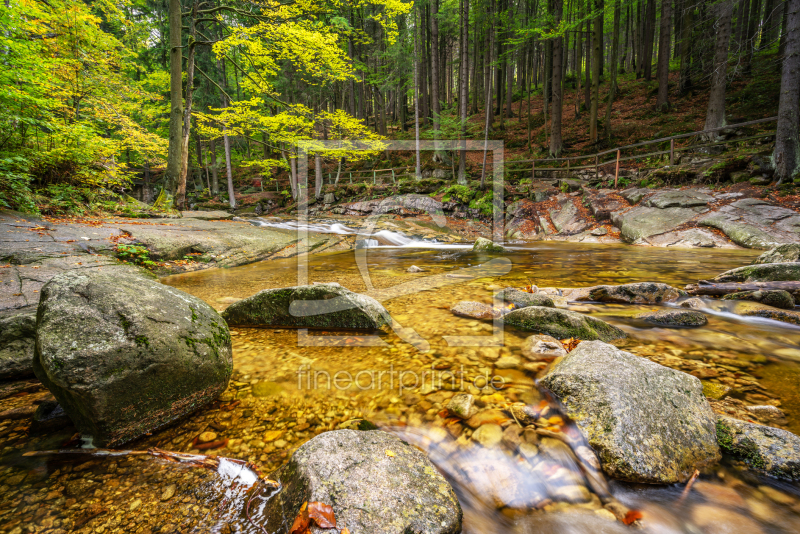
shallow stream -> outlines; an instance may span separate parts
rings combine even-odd
[[[249,460],[267,474],[284,463],[292,451],[316,435],[363,417],[425,449],[455,487],[464,510],[464,532],[472,534],[498,532],[608,533],[629,531],[602,504],[563,443],[524,431],[500,410],[515,401],[538,405],[541,400],[532,371],[504,363],[520,356],[520,344],[528,334],[510,329],[494,331],[491,323],[456,317],[448,310],[458,300],[492,301],[493,292],[508,286],[573,287],[655,280],[680,287],[750,262],[758,253],[750,251],[686,250],[623,246],[538,243],[518,245],[500,261],[460,248],[379,247],[266,262],[231,269],[202,271],[169,277],[162,281],[202,298],[218,310],[259,290],[315,282],[334,282],[382,301],[396,322],[389,333],[313,331],[233,327],[234,377],[224,397],[181,423],[130,444],[140,451],[150,447]],[[0,468],[0,532],[260,532],[241,510],[248,482],[236,481],[241,466],[211,469],[166,461],[146,455],[111,457],[66,455],[21,457]],[[685,330],[645,327],[632,316],[655,307],[589,304],[569,305],[572,309],[598,316],[623,328],[631,337],[619,347],[652,360],[696,375],[712,385],[732,390],[733,410],[745,410],[747,405],[775,405],[786,411],[786,419],[770,422],[800,434],[800,328],[767,320],[743,320],[710,301],[709,325]],[[651,486],[610,482],[612,494],[628,508],[642,511],[641,525],[648,532],[703,533],[800,532],[800,486],[758,477],[733,461],[725,460],[703,474],[685,496],[683,485]],[[488,448],[474,443],[470,426],[447,420],[441,413],[449,398],[460,389],[476,395],[483,416],[504,427],[502,441]],[[9,426],[0,429],[1,446],[23,451],[57,448],[67,435],[29,437]],[[227,440],[221,448],[197,450],[197,435],[213,431],[216,440]],[[503,386],[495,390],[486,381],[500,375]],[[405,271],[414,264],[426,272],[412,274]]]

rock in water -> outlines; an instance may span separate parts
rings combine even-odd
[[[34,375],[32,366],[34,354],[36,313],[36,307],[29,307],[7,313],[0,317],[0,380],[10,380],[28,377]]]
[[[558,357],[565,356],[567,353],[560,341],[548,335],[534,335],[526,338],[523,342],[521,348],[522,355],[528,359],[534,361],[551,361]]]
[[[455,534],[461,532],[462,513],[457,497],[449,484],[421,451],[392,435],[381,431],[336,430],[323,433],[303,444],[292,456],[288,463],[272,476],[283,484],[283,490],[267,502],[264,516],[270,518],[266,527],[268,532],[288,532],[297,513],[305,502],[318,501],[333,506],[337,525],[348,528],[353,533],[388,534],[418,533],[433,534]]]
[[[500,300],[513,305],[517,308],[522,308],[532,306],[555,307],[553,300],[548,296],[542,293],[531,293],[514,288],[508,288],[504,289],[497,293],[496,297]]]
[[[391,322],[388,311],[374,298],[352,292],[336,283],[327,283],[265,290],[231,305],[221,314],[230,325],[266,325],[290,327],[352,328],[377,329]]]
[[[560,339],[574,338],[584,340],[596,340],[609,341],[626,338],[626,334],[622,330],[599,319],[568,310],[536,306],[530,306],[521,309],[512,311],[503,317],[504,324],[516,327],[522,330],[530,331],[548,335]]]
[[[785,430],[740,420],[725,416],[719,416],[717,420],[717,438],[720,446],[724,452],[740,458],[752,468],[777,478],[793,481],[800,481],[800,437]]]
[[[736,268],[725,272],[713,279],[713,282],[760,282],[783,281],[800,281],[800,263],[764,263]]]
[[[786,309],[793,309],[795,305],[794,297],[788,291],[780,290],[759,290],[755,291],[745,291],[727,294],[722,297],[723,300],[744,300],[758,302],[775,308]]]
[[[227,325],[215,310],[199,299],[141,274],[137,269],[119,269],[109,272],[75,270],[59,274],[43,287],[38,312],[34,369],[36,375],[53,394],[81,433],[92,436],[95,446],[114,447],[168,424],[213,400],[226,388],[232,371],[231,340]]]
[[[794,311],[775,308],[760,303],[750,302],[739,302],[734,309],[734,313],[744,316],[759,317],[793,324],[800,325],[800,313]]]
[[[460,301],[451,307],[450,311],[455,315],[461,317],[483,320],[491,320],[500,316],[500,311],[495,309],[490,305],[483,303],[471,301]]]
[[[407,269],[406,272],[412,273],[416,273],[425,272],[425,269],[419,267],[415,265],[413,265]]]
[[[473,246],[473,252],[505,252],[506,249],[502,245],[497,244],[490,240],[479,236],[476,240]]]
[[[800,244],[792,243],[780,245],[769,250],[758,257],[753,263],[754,264],[783,263],[794,262],[800,262]]]
[[[632,304],[655,304],[673,302],[687,293],[666,284],[651,282],[642,282],[614,286],[606,285],[588,288],[588,292],[572,299],[578,301],[593,301]]]
[[[667,309],[654,312],[641,313],[635,317],[654,325],[669,327],[697,327],[706,325],[708,321],[705,315],[701,312],[690,310],[676,310]]]
[[[719,460],[720,455],[716,440],[715,417],[703,393],[701,382],[691,375],[670,369],[598,341],[583,342],[555,365],[542,381],[564,404],[570,417],[576,422],[601,460],[603,470],[611,477],[632,482],[668,484],[686,481],[694,471]]]

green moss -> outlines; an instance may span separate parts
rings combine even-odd
[[[146,336],[142,335],[136,335],[135,340],[136,344],[142,346],[149,348],[150,346],[149,340],[148,340]]]
[[[717,420],[716,426],[717,434],[717,441],[722,451],[733,456],[740,458],[751,467],[758,469],[765,469],[766,464],[755,443],[750,439],[745,437],[739,440],[735,438],[734,431],[721,420]]]

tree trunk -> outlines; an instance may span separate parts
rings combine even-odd
[[[592,41],[593,33],[591,27],[591,20],[587,20],[585,23],[585,54],[586,58],[585,73],[585,84],[584,105],[585,109],[589,110],[591,106],[591,75],[592,69],[591,65],[592,53]],[[587,17],[592,11],[592,7],[591,0],[587,0],[586,8]]]
[[[691,61],[692,37],[692,29],[694,22],[694,6],[687,6],[682,16],[681,41],[680,73],[679,84],[679,94],[683,95],[692,88],[690,61]]]
[[[725,125],[725,101],[728,48],[731,34],[732,0],[723,0],[716,5],[717,21],[717,30],[711,86],[705,124],[704,129],[712,129],[721,127]],[[717,139],[719,132],[707,134],[707,138],[712,140]]]
[[[323,178],[322,161],[321,155],[315,153],[315,181],[314,196],[317,200],[321,197],[323,182]]]
[[[648,0],[646,5],[645,22],[645,38],[643,56],[644,77],[646,81],[650,81],[652,76],[652,60],[654,44],[656,15],[655,0]]]
[[[671,34],[672,0],[661,0],[661,18],[659,39],[658,60],[658,90],[656,108],[660,111],[664,112],[668,110],[670,106],[668,98],[669,66],[669,62],[671,54]]]
[[[612,104],[615,98],[617,90],[617,78],[618,64],[620,23],[621,11],[620,0],[615,0],[614,13],[614,27],[612,39],[611,77],[609,94],[604,123],[604,138],[610,138],[611,132],[611,118]]]
[[[786,34],[779,101],[779,106],[775,148],[773,158],[779,183],[797,178],[797,174],[800,169],[800,143],[798,123],[800,100],[800,0],[787,0],[787,17]]]
[[[440,98],[440,94],[439,90],[440,84],[439,48],[438,44],[439,40],[438,15],[438,0],[431,1],[431,46],[432,50],[431,57],[431,84],[432,90],[431,94],[434,130],[440,130],[440,125],[439,114],[441,113]]]
[[[554,157],[558,157],[563,148],[562,133],[561,131],[563,106],[562,103],[562,76],[563,72],[562,68],[563,54],[563,38],[559,36],[553,39],[552,96],[551,122],[550,153]],[[552,0],[552,14],[554,27],[558,28],[561,22],[563,6],[563,0]]]
[[[188,170],[189,146],[191,127],[191,118],[194,82],[195,52],[196,29],[195,20],[197,16],[198,5],[198,1],[195,0],[192,5],[192,12],[189,24],[190,33],[189,38],[187,58],[187,71],[183,119],[181,147],[181,167],[177,193],[176,203],[179,209],[186,210],[186,191]]]
[[[212,179],[211,188],[211,193],[212,197],[216,197],[219,193],[219,188],[218,171],[216,155],[216,140],[212,138],[209,142],[209,150],[211,158],[211,175]]]
[[[223,133],[224,148],[227,179],[227,183],[229,198],[229,204],[231,208],[236,208],[236,203],[232,173],[230,140],[227,134],[226,127],[223,125],[222,129]],[[226,65],[224,59],[218,61],[218,66],[221,72],[221,81],[220,85],[224,91],[227,90],[227,82]],[[222,95],[222,107],[227,108],[229,104],[227,96],[224,92]]]
[[[598,138],[598,123],[597,125],[599,102],[599,90],[600,68],[602,53],[603,29],[603,0],[594,0],[597,14],[594,20],[594,32],[592,42],[593,46],[592,77],[592,86],[590,112],[590,127],[589,136],[591,142],[596,142]]]
[[[469,21],[469,0],[461,0],[461,22],[463,34],[463,45],[460,51],[461,63],[459,68],[461,85],[460,89],[459,102],[461,125],[461,135],[462,143],[466,143],[466,132],[468,113],[468,84],[469,80],[467,67],[468,61]],[[466,148],[462,145],[459,158],[458,183],[465,186],[467,182],[466,173]]]
[[[493,82],[492,69],[491,65],[495,59],[494,57],[494,21],[493,17],[494,7],[494,0],[489,0],[489,4],[487,18],[489,22],[486,38],[486,67],[488,71],[487,79],[485,117],[485,141],[481,177],[480,186],[482,190],[485,186],[486,170],[486,166],[488,146],[488,137],[492,122],[493,114],[492,116]]]
[[[414,80],[414,107],[415,129],[416,153],[416,166],[415,179],[418,181],[422,179],[421,172],[420,149],[419,114],[419,78],[418,55],[419,53],[417,11],[415,8],[414,15],[415,19],[414,30],[414,60],[413,64]]]
[[[745,43],[745,57],[743,63],[744,76],[750,76],[752,73],[752,58],[756,42],[759,18],[760,0],[751,0],[751,6],[747,31],[747,39]]]
[[[181,36],[182,28],[181,5],[180,0],[169,0],[169,35],[170,57],[170,108],[169,141],[167,163],[164,182],[166,190],[172,194],[176,192],[181,173],[182,149],[183,94],[182,83],[182,43]]]

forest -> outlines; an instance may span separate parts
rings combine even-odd
[[[297,143],[339,139],[341,148],[312,150],[318,197],[326,175],[341,173],[380,153],[383,139],[502,139],[533,157],[572,155],[620,145],[618,111],[627,105],[620,84],[639,84],[649,113],[665,116],[690,113],[694,122],[667,122],[661,135],[719,128],[728,124],[729,89],[738,83],[759,118],[777,115],[777,138],[772,161],[779,184],[797,178],[800,74],[800,7],[796,0],[473,0],[249,2],[14,0],[0,6],[2,69],[0,76],[0,197],[3,207],[28,211],[65,212],[81,206],[110,210],[135,179],[155,182],[142,200],[152,204],[162,189],[181,210],[196,190],[235,207],[239,175],[256,176],[259,189],[272,188],[298,199]],[[452,164],[459,185],[486,171],[469,165],[463,149],[454,163],[437,151],[432,160]]]

